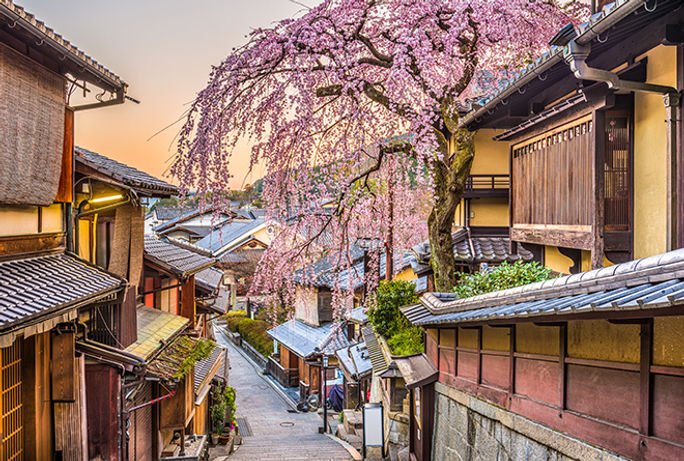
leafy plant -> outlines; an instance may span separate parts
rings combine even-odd
[[[389,281],[382,280],[379,285],[374,305],[368,311],[369,321],[374,327],[376,332],[388,339],[388,344],[393,353],[399,355],[409,355],[422,352],[423,348],[422,335],[422,328],[411,325],[401,312],[400,308],[417,302],[417,297],[415,291],[415,285],[410,282],[397,280]]]
[[[399,308],[417,302],[417,297],[415,293],[415,285],[407,281],[402,281],[396,280],[388,281],[382,280],[379,285],[374,305],[369,309],[368,314],[369,322],[374,326],[377,333],[388,338],[403,328],[401,319],[405,319]]]
[[[459,283],[453,288],[453,292],[457,293],[460,298],[472,297],[477,295],[524,285],[545,280],[552,278],[550,269],[537,262],[523,262],[519,260],[512,264],[505,262],[489,270],[482,271],[471,274],[461,273]]]
[[[264,356],[270,355],[273,350],[273,340],[265,332],[272,326],[268,322],[260,320],[255,320],[242,316],[224,316],[227,328],[232,331],[239,333],[242,338]]]
[[[188,346],[193,343],[189,339],[184,338],[188,345],[187,348],[181,349],[186,355],[174,377],[179,379],[187,375],[194,367],[197,362],[205,359],[210,356],[211,353],[216,346],[215,342],[205,339],[201,339],[194,347]]]
[[[235,389],[228,385],[216,384],[212,390],[212,399],[213,403],[210,408],[210,416],[212,423],[213,429],[217,434],[221,435],[225,429],[226,425],[226,421],[228,421],[230,430],[236,429],[236,421],[235,417],[236,405],[235,403],[236,397]]]

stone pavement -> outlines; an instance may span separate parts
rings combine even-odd
[[[218,342],[228,348],[230,364],[229,383],[236,391],[237,418],[245,418],[253,435],[242,437],[242,443],[232,455],[227,456],[221,446],[210,449],[210,459],[215,461],[290,460],[323,460],[333,461],[352,460],[351,455],[340,445],[326,436],[318,433],[318,427],[322,425],[322,420],[316,413],[288,413],[289,407],[275,391],[265,381],[253,364],[237,351],[234,345],[228,341],[217,331],[216,338]]]

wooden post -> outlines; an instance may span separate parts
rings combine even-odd
[[[567,323],[559,326],[559,406],[562,412],[566,407],[566,365],[565,360],[567,352]]]
[[[193,274],[186,280],[181,289],[181,316],[182,316],[190,320],[189,328],[194,329],[195,325],[195,279]]]
[[[644,436],[649,436],[651,431],[650,417],[651,409],[651,377],[650,370],[652,359],[653,319],[650,319],[646,322],[640,324],[640,398],[640,433]]]
[[[592,151],[593,155],[592,170],[593,192],[592,235],[591,268],[595,269],[603,267],[604,251],[604,208],[605,204],[604,195],[604,146],[605,142],[604,125],[604,121],[605,117],[604,112],[596,110],[593,113],[593,136]]]
[[[482,383],[482,333],[483,327],[477,327],[477,350],[478,348],[477,355],[477,383],[478,385]]]
[[[509,358],[509,403],[515,393],[515,359],[514,352],[515,354],[516,334],[516,329],[515,325],[511,325],[510,329]]]

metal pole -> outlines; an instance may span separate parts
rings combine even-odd
[[[328,431],[327,408],[327,380],[326,373],[327,357],[323,357],[323,364],[322,368],[323,372],[323,396],[322,400],[323,406],[324,432],[325,433],[329,432]]]

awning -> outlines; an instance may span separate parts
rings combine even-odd
[[[359,343],[336,351],[336,356],[345,377],[350,381],[357,381],[369,376],[372,372],[372,364],[365,343]]]
[[[228,367],[227,350],[221,346],[216,346],[208,358],[199,361],[195,364],[194,371],[194,388],[196,399],[194,404],[200,405],[206,397],[209,391],[212,380],[218,375],[227,380],[227,374],[226,372]]]
[[[375,332],[374,331],[372,325],[362,328],[364,340],[372,366],[373,372],[377,374],[384,372],[388,367],[387,361],[382,351]]]
[[[297,319],[291,319],[267,331],[268,335],[301,358],[307,358],[316,354],[320,354],[333,355],[336,350],[349,346],[349,342],[340,322],[332,322],[317,327],[309,325]]]
[[[77,307],[102,299],[115,293],[125,285],[124,280],[100,268],[69,254],[60,253],[0,262],[0,347],[6,347],[12,344],[18,335],[28,336],[49,330],[59,323],[71,321],[77,317]]]
[[[159,310],[144,306],[137,307],[137,329],[138,337],[137,341],[127,347],[125,350],[147,360],[163,346],[183,331],[189,323],[189,320],[183,317]]]
[[[414,355],[397,357],[392,357],[406,383],[406,388],[411,389],[417,387],[421,387],[436,381],[438,378],[439,373],[437,369],[428,357],[423,353]]]

